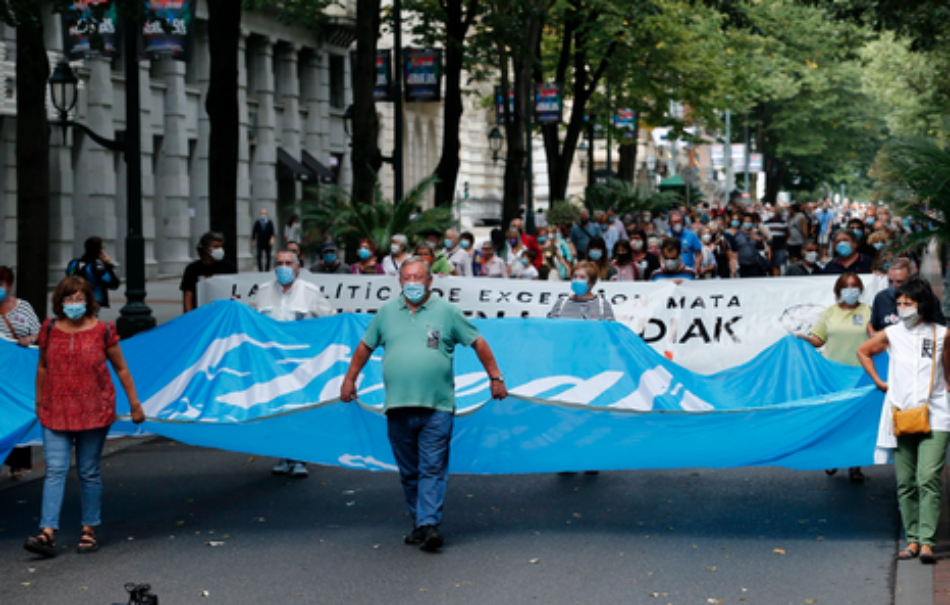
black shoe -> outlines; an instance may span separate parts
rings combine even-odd
[[[417,527],[412,530],[412,532],[404,537],[404,543],[408,545],[418,545],[422,543],[424,539],[424,533],[422,528]]]
[[[422,534],[423,538],[420,549],[429,552],[434,552],[443,546],[444,542],[443,537],[439,531],[437,526],[433,525],[429,525],[418,528]]]

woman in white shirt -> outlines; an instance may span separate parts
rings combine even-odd
[[[897,311],[901,321],[882,330],[858,349],[857,355],[861,364],[880,390],[886,392],[877,445],[879,449],[893,450],[898,500],[908,546],[898,554],[898,559],[911,559],[919,556],[923,563],[936,563],[933,552],[941,509],[942,475],[950,433],[950,407],[947,400],[946,376],[950,370],[950,348],[947,344],[948,330],[935,322],[937,309],[934,296],[928,283],[915,277],[896,290]],[[894,410],[904,412],[928,405],[929,431],[894,436]],[[889,352],[888,383],[882,380],[875,369],[872,357],[885,351]]]

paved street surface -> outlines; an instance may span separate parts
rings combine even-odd
[[[101,552],[83,557],[74,553],[79,521],[77,481],[71,478],[59,537],[62,555],[52,560],[39,560],[20,548],[25,537],[37,530],[42,481],[0,482],[0,604],[105,604],[123,602],[125,582],[149,582],[162,603],[355,603],[542,603],[695,604],[726,603],[871,605],[892,603],[898,526],[891,467],[870,467],[866,485],[851,485],[845,477],[780,469],[694,470],[615,472],[598,475],[454,476],[451,482],[444,527],[447,543],[441,554],[427,554],[401,543],[408,526],[396,475],[313,466],[310,479],[294,480],[270,475],[271,459],[197,448],[160,439],[137,442],[104,460],[106,489]]]

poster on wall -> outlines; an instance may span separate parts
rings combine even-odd
[[[183,61],[189,60],[191,33],[195,20],[195,7],[198,0],[149,0],[148,8],[155,16],[143,26],[140,47],[140,54],[151,60],[167,58]]]
[[[537,84],[535,92],[535,118],[537,123],[541,125],[549,125],[561,123],[562,119],[563,101],[562,86],[556,83],[549,83],[545,84]]]
[[[109,0],[81,0],[73,3],[71,8],[62,12],[63,52],[69,60],[80,60],[88,56],[97,56],[114,57],[118,55],[119,42],[118,33],[118,20],[115,4]]]
[[[501,125],[505,124],[504,103],[504,96],[500,86],[494,86],[495,104],[495,110],[496,124]],[[507,97],[508,97],[509,112],[513,117],[515,114],[515,94],[513,88],[509,88]]]
[[[404,53],[404,65],[405,101],[410,102],[441,102],[442,49],[429,48],[405,48]]]

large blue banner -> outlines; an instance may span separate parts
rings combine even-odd
[[[506,377],[510,395],[505,401],[491,401],[488,378],[471,349],[456,349],[456,389],[459,415],[452,447],[452,471],[487,474],[589,470],[775,465],[798,469],[819,469],[873,464],[882,397],[859,370],[827,361],[808,344],[789,336],[746,364],[708,377],[692,373],[663,358],[626,327],[615,323],[536,319],[475,320]],[[350,314],[291,323],[276,322],[235,301],[208,305],[121,344],[148,417],[144,430],[196,445],[354,468],[394,470],[381,409],[385,399],[380,350],[374,353],[359,382],[359,403],[342,404],[336,397],[351,356],[371,316]],[[0,383],[0,455],[16,443],[33,420],[32,413],[36,352],[0,342],[0,353],[15,379]],[[119,413],[129,410],[120,387]],[[118,432],[129,430],[127,422],[116,427]]]

